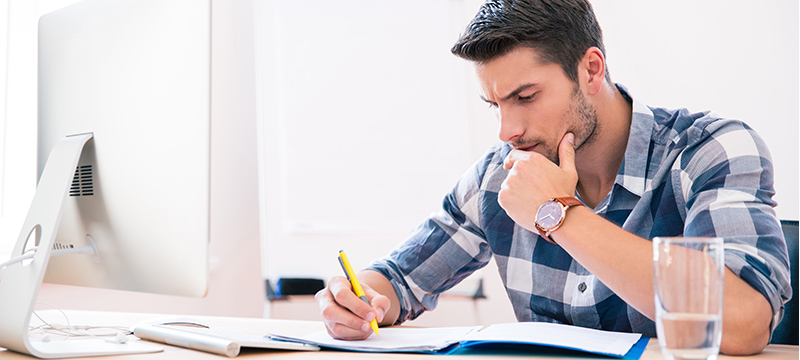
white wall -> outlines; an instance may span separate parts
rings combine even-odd
[[[476,0],[388,2],[350,0],[331,4],[323,0],[272,1],[257,2],[257,47],[259,51],[262,136],[265,241],[264,275],[273,279],[283,276],[313,276],[325,279],[340,272],[334,258],[336,249],[346,248],[356,267],[366,266],[371,259],[385,254],[430,212],[437,210],[442,197],[469,163],[475,161],[496,138],[497,122],[478,97],[471,65],[450,55],[448,50],[482,3]],[[593,4],[605,34],[608,64],[613,80],[623,84],[650,106],[688,108],[694,111],[712,110],[726,117],[743,119],[756,129],[771,146],[774,161],[779,218],[798,219],[798,4],[793,1],[760,2],[757,6],[749,1],[675,1],[597,0]],[[442,169],[432,173],[429,162]]]
[[[762,136],[770,147],[774,163],[777,212],[781,219],[800,219],[798,201],[800,194],[798,163],[800,127],[798,81],[800,75],[798,64],[798,1],[703,0],[641,1],[606,0],[595,2],[594,7],[604,32],[608,61],[612,79],[625,85],[649,105],[672,108],[684,107],[694,111],[712,110],[722,116],[744,120]]]
[[[491,112],[479,101],[470,65],[449,54],[449,48],[480,5],[479,0],[391,1],[349,0],[329,4],[321,0],[257,0],[255,14],[261,127],[262,221],[265,242],[263,276],[313,276],[325,278],[339,273],[334,251],[345,247],[357,268],[386,253],[425,216],[438,208],[441,198],[460,175],[496,138],[496,123]],[[749,122],[773,147],[779,217],[798,220],[798,4],[794,1],[753,2],[741,0],[673,1],[597,0],[593,3],[605,33],[609,67],[614,80],[624,84],[650,105],[713,111]],[[10,252],[35,187],[35,23],[39,15],[75,0],[9,0],[8,82],[3,123],[0,186],[0,254]],[[356,230],[351,220],[364,218],[382,224],[379,229]],[[355,161],[345,155],[360,153],[357,142],[370,150]],[[379,211],[355,212],[375,204]],[[426,150],[440,151],[436,157],[425,156]],[[305,190],[321,199],[304,197]],[[350,187],[325,187],[332,184]]]
[[[473,144],[471,129],[466,123],[470,93],[467,88],[468,65],[449,54],[449,47],[463,25],[464,4],[457,0],[374,1],[352,0],[332,2],[325,0],[257,1],[256,16],[259,81],[263,145],[263,222],[266,239],[265,272],[271,276],[305,276],[324,277],[341,272],[335,255],[344,248],[355,267],[363,267],[371,260],[386,253],[401,238],[439,206],[444,195],[486,146]]]

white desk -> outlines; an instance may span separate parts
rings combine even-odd
[[[193,316],[193,318],[213,327],[222,328],[256,334],[263,334],[269,332],[279,332],[294,335],[302,335],[324,329],[322,322],[311,321],[199,316]],[[418,354],[386,354],[343,352],[326,350],[314,352],[257,350],[244,350],[237,358],[247,359],[266,358],[295,359],[410,359],[418,360],[431,359],[452,359],[457,358],[474,360],[497,359],[498,355],[476,355],[439,357],[435,355],[426,356]],[[158,314],[118,313],[111,312],[67,311],[71,323],[76,324],[113,326],[131,326],[139,322],[163,316]],[[149,360],[170,359],[223,359],[227,357],[160,344],[166,350],[161,353],[107,357],[96,357],[87,359]],[[738,357],[720,356],[719,360],[795,360],[799,358],[798,346],[782,345],[771,345],[761,354],[748,357]],[[640,360],[663,360],[657,341],[652,339]],[[0,360],[15,359],[34,359],[32,357],[7,351],[0,351]],[[536,356],[540,359],[548,359],[544,356]]]

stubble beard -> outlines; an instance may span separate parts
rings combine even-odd
[[[599,128],[596,111],[588,102],[577,86],[576,86],[571,96],[570,106],[565,115],[565,120],[572,122],[568,131],[573,133],[574,137],[574,148],[576,153],[583,147],[594,142]],[[558,150],[561,139],[553,148],[546,148],[546,152],[545,156],[556,165],[560,165]]]
[[[567,132],[573,132],[574,138],[574,144],[576,152],[583,147],[592,143],[596,140],[597,134],[600,127],[598,124],[596,111],[583,95],[580,91],[579,87],[576,86],[570,98],[570,105],[564,116],[564,121],[570,122]],[[558,151],[559,145],[562,139],[558,139],[558,142],[553,147],[545,146],[541,146],[542,155],[555,164],[560,166]],[[538,143],[543,145],[547,143],[540,141],[531,141],[531,138],[516,140],[511,144],[513,148],[519,149],[525,147],[525,144]]]

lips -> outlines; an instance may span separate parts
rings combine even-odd
[[[526,151],[527,152],[534,151],[535,149],[538,145],[532,145],[534,146],[523,147],[525,148],[519,147],[515,147],[516,150]]]

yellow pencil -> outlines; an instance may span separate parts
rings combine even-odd
[[[352,268],[344,251],[340,249],[339,254],[339,261],[344,271],[347,278],[350,282],[354,292],[359,298],[369,305],[370,305],[360,284],[356,277],[355,273]],[[373,319],[370,323],[372,328],[376,335],[379,334],[377,320]]]

